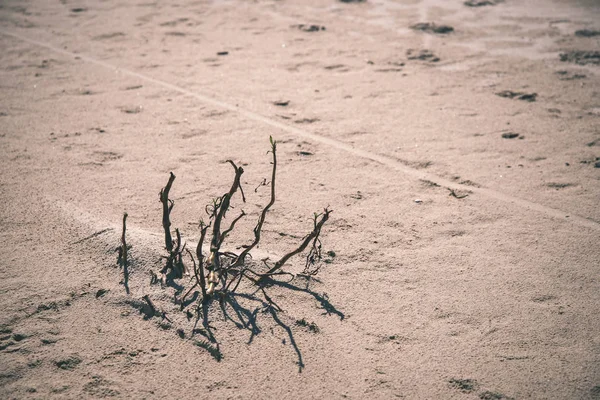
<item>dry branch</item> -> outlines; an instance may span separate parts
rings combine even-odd
[[[318,215],[316,214],[314,218],[314,227],[312,232],[306,236],[301,244],[296,249],[285,255],[278,261],[275,264],[271,269],[269,269],[265,275],[272,274],[279,270],[291,257],[305,250],[308,245],[312,240],[313,244],[313,249],[315,249],[317,245],[320,232],[324,223],[328,220],[329,216],[332,211],[326,208],[322,214]],[[317,219],[320,217],[320,220]]]
[[[172,251],[173,245],[170,229],[171,224],[170,219],[170,213],[173,207],[174,203],[168,198],[171,187],[176,177],[171,171],[170,173],[170,177],[166,186],[166,187],[161,190],[159,195],[160,201],[163,205],[163,226],[165,234],[165,245],[166,249],[170,252]]]
[[[258,244],[260,240],[262,227],[266,218],[266,214],[275,202],[275,181],[277,165],[276,148],[277,142],[270,137],[271,151],[273,159],[272,164],[271,192],[270,201],[263,209],[254,230],[255,237],[253,242],[244,249],[233,263],[231,268],[239,267],[245,262],[245,258],[254,247]]]

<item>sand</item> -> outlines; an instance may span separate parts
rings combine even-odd
[[[4,1],[0,2],[0,220],[3,246],[0,251],[0,396],[4,398],[39,398],[392,399],[600,399],[600,206],[600,5],[595,0],[470,1],[397,0],[338,1],[334,0],[228,1]],[[278,141],[277,201],[268,216],[254,260],[278,258],[293,248],[312,227],[313,212],[334,209],[321,235],[326,261],[315,279],[296,278],[267,290],[282,311],[269,307],[261,293],[244,285],[234,297],[212,302],[204,325],[191,303],[183,313],[173,297],[191,283],[187,277],[167,287],[151,283],[151,273],[161,270],[165,254],[158,194],[172,171],[177,177],[171,191],[173,229],[179,228],[190,249],[195,246],[206,203],[228,191],[233,174],[228,158],[243,166],[247,204],[236,198],[235,211],[248,213],[227,241],[230,250],[250,242],[257,215],[269,199],[269,188],[257,187],[270,174],[269,135]],[[117,261],[122,214],[128,212],[129,263],[128,294]],[[303,257],[293,258],[284,269],[296,275],[303,271]],[[144,296],[150,298],[158,311],[150,314]]]

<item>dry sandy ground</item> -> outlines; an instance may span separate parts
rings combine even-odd
[[[362,4],[332,0],[227,1],[0,1],[0,208],[2,247],[0,251],[0,398],[237,398],[600,399],[600,206],[600,54],[600,7],[597,1],[513,0],[471,8],[459,0],[368,0]],[[278,199],[266,222],[262,244],[254,259],[286,253],[311,229],[312,213],[328,205],[335,211],[323,232],[324,251],[333,251],[315,281],[298,278],[286,286],[271,287],[270,295],[285,311],[266,308],[263,297],[245,287],[221,306],[213,301],[206,326],[173,303],[176,288],[150,284],[150,271],[159,271],[162,262],[161,205],[156,197],[172,170],[175,174],[173,223],[193,247],[206,203],[228,190],[233,174],[227,158],[243,164],[248,204],[235,203],[249,214],[227,244],[232,247],[249,242],[259,208],[268,201],[268,189],[252,190],[270,173],[269,135],[279,140]],[[125,290],[114,250],[119,243],[121,216],[129,212],[130,295]],[[454,27],[452,32],[436,33],[410,28],[421,21]],[[148,295],[168,319],[149,315],[141,297]],[[304,266],[298,257],[286,269],[297,274]],[[188,278],[177,283],[189,288]]]

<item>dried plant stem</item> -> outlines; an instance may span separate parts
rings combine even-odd
[[[171,252],[173,248],[173,243],[171,234],[170,229],[171,224],[170,219],[170,213],[173,207],[173,202],[169,198],[169,192],[174,181],[176,177],[171,171],[170,173],[170,177],[167,184],[165,188],[162,189],[159,195],[160,196],[160,200],[163,205],[163,221],[162,221],[165,234],[165,246],[167,251]]]
[[[202,249],[204,240],[209,226],[201,225],[201,235],[196,249],[196,253],[198,261],[198,269],[194,268],[195,275],[198,285],[200,285],[204,300],[207,297],[205,276],[203,264],[204,260],[203,259]]]
[[[306,236],[300,246],[291,252],[283,256],[280,260],[276,262],[274,266],[267,271],[260,280],[267,276],[267,275],[272,274],[278,270],[293,256],[304,251],[310,242],[313,241],[313,245],[315,245],[320,234],[321,229],[324,224],[328,219],[330,214],[333,211],[326,208],[320,216],[320,220],[317,220],[320,215],[315,215],[314,228],[312,232]]]
[[[126,220],[129,214],[125,213],[124,212],[123,219],[122,233],[121,240],[121,252],[120,254],[123,267],[126,268],[127,266],[127,260],[128,252],[126,240]]]
[[[277,164],[276,148],[277,142],[270,137],[271,147],[271,151],[273,159],[272,164],[271,190],[271,196],[270,201],[263,209],[254,230],[255,237],[253,242],[244,249],[233,263],[231,268],[235,268],[243,265],[246,257],[249,253],[260,241],[262,227],[266,218],[266,214],[275,202],[275,183]]]

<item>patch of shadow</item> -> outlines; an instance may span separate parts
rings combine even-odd
[[[134,107],[124,107],[120,108],[122,112],[126,113],[127,114],[137,114],[141,112],[142,112],[142,106],[138,106]]]
[[[439,62],[440,58],[436,56],[429,50],[425,49],[417,51],[417,50],[412,49],[408,49],[406,53],[408,60],[417,60],[433,62]]]
[[[160,26],[167,26],[172,27],[177,25],[180,23],[186,22],[190,19],[186,18],[178,18],[178,19],[170,21],[165,22],[160,24]]]
[[[184,133],[179,136],[183,139],[188,139],[200,136],[203,136],[207,134],[207,130],[201,129],[193,129],[193,130],[187,133]]]
[[[125,36],[125,33],[121,32],[112,32],[114,33],[110,33],[99,35],[92,37],[92,40],[105,40],[112,39]]]
[[[540,295],[542,296],[537,296],[533,298],[532,299],[533,302],[541,303],[557,299],[557,297],[553,295]]]
[[[513,132],[504,132],[506,133],[502,133],[501,137],[505,139],[509,139],[520,138],[520,134]]]
[[[580,37],[591,37],[600,36],[600,31],[598,30],[582,29],[584,30],[579,30],[575,31],[575,36]]]
[[[70,386],[66,385],[61,385],[63,386],[53,388],[50,390],[52,394],[53,393],[63,393],[69,390],[70,388]]]
[[[508,90],[503,90],[505,91],[497,92],[496,95],[505,98],[516,99],[525,101],[532,102],[536,101],[537,95],[537,93],[530,93],[516,92]]]
[[[349,70],[348,67],[343,64],[334,64],[332,65],[328,65],[324,67],[324,69],[329,70],[336,70],[340,71],[345,72]]]
[[[314,153],[307,151],[297,151],[296,154],[300,156],[310,156],[314,155]]]
[[[431,166],[434,163],[431,161],[418,161],[414,162],[411,162],[410,165],[416,169],[425,169]]]
[[[95,151],[94,153],[93,151],[93,156],[101,163],[103,163],[109,161],[113,161],[121,159],[124,155],[115,152],[109,151]]]
[[[219,347],[218,343],[213,345],[213,344],[205,340],[204,340],[199,341],[197,340],[193,342],[197,346],[204,349],[218,362],[222,361],[223,356],[219,348]]]
[[[128,86],[121,90],[135,90],[139,89],[143,87],[143,85],[131,85],[133,86]]]
[[[77,91],[77,94],[82,95],[93,95],[99,93],[88,89],[84,89],[86,90],[81,90]]]
[[[291,25],[292,28],[295,28],[305,32],[315,32],[327,30],[325,26],[316,25],[312,24],[294,24],[296,25]]]
[[[594,386],[590,391],[591,396],[594,398],[600,398],[600,385],[596,385],[598,386]]]
[[[418,23],[410,26],[411,29],[421,31],[428,33],[441,34],[446,34],[450,33],[454,31],[453,27],[446,25],[438,25],[434,23],[425,22],[423,23]]]
[[[440,185],[432,181],[424,179],[421,179],[419,180],[424,186],[429,187],[440,187]]]
[[[300,124],[310,124],[319,121],[319,119],[317,118],[302,118],[304,119],[299,119],[294,121],[295,123]]]
[[[157,314],[157,310],[152,306],[148,303],[137,299],[128,299],[124,302],[129,305],[133,308],[138,310],[140,314],[142,314],[144,320],[148,320],[152,318]]]
[[[77,8],[72,8],[70,11],[74,13],[79,13],[87,11],[87,8],[83,7],[75,7]]]
[[[463,180],[459,182],[459,184],[468,186],[477,187],[481,187],[481,185],[477,183],[470,180]]]
[[[385,73],[390,72],[402,72],[403,70],[402,68],[394,67],[390,67],[388,68],[381,68],[375,69],[375,72],[381,72]]]
[[[12,337],[16,342],[19,342],[27,338],[28,336],[24,334],[16,333],[14,333]]]
[[[553,188],[557,190],[562,189],[569,187],[575,186],[575,184],[569,183],[560,183],[553,182],[545,184],[548,187]]]
[[[170,31],[165,33],[166,36],[170,36],[183,37],[187,35],[186,33],[178,31]]]
[[[586,65],[591,64],[596,65],[600,65],[600,51],[592,51],[572,50],[559,55],[561,61],[574,63],[580,65]]]
[[[217,52],[217,56],[225,56],[229,54],[229,52],[227,51],[219,51],[221,52]]]
[[[296,320],[295,323],[298,326],[304,327],[308,329],[309,332],[316,333],[320,333],[320,328],[313,322],[309,322],[304,318],[300,319],[302,320]]]
[[[212,110],[208,112],[203,114],[202,116],[206,118],[219,117],[228,114],[229,112],[228,110],[220,111],[216,110]]]
[[[478,384],[475,380],[471,379],[459,379],[453,378],[448,381],[450,386],[453,388],[457,389],[465,393],[470,393],[474,391],[478,388]]]
[[[82,361],[78,356],[73,355],[65,359],[55,361],[54,364],[59,368],[65,370],[72,370],[76,368]]]
[[[120,393],[119,391],[109,388],[110,383],[99,376],[91,376],[92,380],[85,384],[83,388],[83,391],[94,396],[101,397],[114,397],[119,395]]]
[[[0,372],[0,387],[4,386],[8,384],[16,381],[22,378],[21,374],[17,371],[3,371],[5,372]]]
[[[15,345],[15,342],[11,341],[6,341],[8,342],[0,343],[0,351],[6,350],[9,347]]]
[[[559,80],[564,81],[583,79],[587,78],[587,76],[583,74],[579,74],[575,73],[574,74],[570,74],[570,72],[565,70],[561,70],[554,72],[559,76]]]
[[[493,6],[503,2],[503,0],[468,0],[463,3],[465,6],[472,7]]]
[[[275,101],[272,103],[276,106],[285,107],[289,105],[290,101],[288,100],[277,100],[279,101]]]
[[[483,400],[503,400],[501,399],[509,400],[513,400],[513,398],[507,396],[501,393],[497,392],[488,391],[484,391],[484,392],[479,393],[479,398]]]

